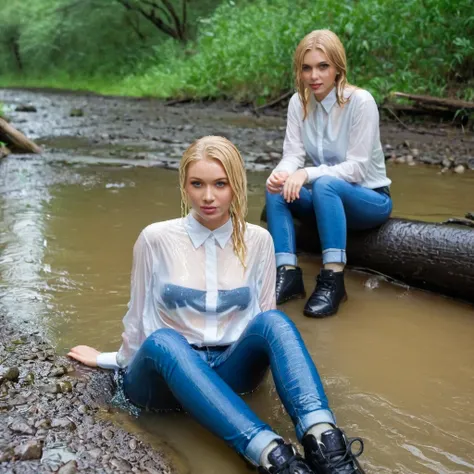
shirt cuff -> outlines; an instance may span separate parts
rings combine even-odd
[[[117,352],[103,352],[105,353],[100,353],[97,357],[97,365],[102,368],[105,369],[118,369],[119,367],[118,363],[117,362]]]
[[[320,167],[306,167],[305,169],[307,173],[308,177],[307,183],[311,183],[313,182],[322,175],[321,170],[318,168]]]
[[[288,172],[289,175],[293,174],[294,172],[298,170],[298,166],[296,164],[290,163],[286,162],[288,163],[279,163],[273,171],[272,174],[277,172],[284,171]]]

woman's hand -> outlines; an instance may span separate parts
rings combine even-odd
[[[308,178],[308,174],[304,168],[298,170],[288,177],[284,185],[282,194],[286,202],[290,203],[296,199],[300,199],[300,191],[303,185],[307,182]]]
[[[74,347],[73,347],[67,355],[72,358],[82,363],[87,366],[92,367],[97,367],[97,356],[101,353],[93,348],[89,346],[83,345],[79,345]]]
[[[289,175],[289,173],[285,171],[278,171],[280,172],[275,172],[271,174],[266,183],[266,188],[270,193],[275,194],[280,193],[281,189],[284,185]]]

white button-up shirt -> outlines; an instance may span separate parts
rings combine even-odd
[[[215,345],[228,345],[236,341],[252,319],[261,312],[275,308],[275,285],[276,273],[273,240],[265,228],[246,223],[245,242],[247,247],[246,270],[234,252],[231,238],[233,227],[230,219],[221,227],[213,231],[201,225],[190,213],[186,218],[176,219],[152,224],[142,231],[134,247],[133,265],[131,283],[131,297],[126,315],[123,320],[124,328],[122,346],[118,352],[99,354],[98,365],[104,368],[126,367],[147,337],[160,328],[173,328],[184,336],[190,343],[198,346]]]
[[[389,185],[391,182],[386,175],[384,155],[380,141],[379,116],[377,105],[369,92],[349,86],[345,91],[345,97],[350,99],[342,108],[337,104],[335,88],[319,103],[312,93],[308,104],[308,115],[303,121],[303,108],[297,92],[293,95],[289,103],[286,134],[283,149],[283,158],[273,172],[285,170],[290,174],[304,167],[306,155],[310,160],[312,166],[306,167],[309,183],[324,175],[337,177],[351,183],[356,183],[371,189]]]

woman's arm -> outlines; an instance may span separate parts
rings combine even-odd
[[[275,287],[276,275],[275,253],[273,240],[269,232],[265,230],[265,234],[262,243],[262,247],[259,251],[261,257],[258,271],[259,291],[258,300],[259,298],[259,305],[262,312],[277,308],[276,307]]]
[[[152,253],[144,231],[143,231],[138,238],[134,246],[131,285],[131,296],[127,313],[123,319],[124,329],[122,336],[122,346],[118,352],[100,352],[88,346],[75,346],[67,355],[87,365],[94,367],[98,366],[107,369],[113,369],[126,366],[134,356],[144,339],[143,322],[143,312],[152,272],[153,262]]]
[[[281,188],[284,184],[287,177],[304,166],[306,153],[304,148],[301,131],[302,127],[302,108],[298,94],[294,94],[291,99],[288,108],[286,132],[283,147],[283,155],[282,159],[267,180],[267,188],[271,193],[280,192]]]
[[[377,106],[373,98],[369,96],[356,105],[349,133],[349,141],[346,156],[346,161],[333,166],[323,165],[316,167],[309,167],[305,168],[308,175],[308,182],[312,182],[323,175],[327,175],[337,177],[351,183],[361,183],[365,178],[372,153],[375,139],[379,132],[379,114]]]

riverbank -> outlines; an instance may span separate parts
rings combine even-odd
[[[72,474],[78,471],[100,473],[123,472],[169,474],[173,472],[169,462],[149,445],[106,419],[105,415],[109,409],[108,405],[113,389],[111,373],[84,368],[66,358],[56,354],[54,348],[41,338],[38,331],[29,331],[13,325],[0,313],[0,473],[13,473],[30,474],[57,472],[61,474]]]
[[[71,160],[76,156],[86,156],[114,164],[119,160],[132,160],[136,165],[176,167],[182,153],[195,138],[211,134],[221,134],[232,140],[239,148],[243,154],[249,170],[270,170],[280,161],[285,129],[286,108],[268,111],[258,117],[248,108],[227,102],[199,102],[169,105],[162,100],[125,98],[62,91],[40,90],[34,91],[0,89],[0,101],[4,101],[6,114],[10,119],[12,124],[44,147],[45,154],[54,158],[55,153],[67,150]],[[402,123],[386,116],[381,122],[381,139],[388,162],[413,166],[422,165],[435,166],[441,173],[452,172],[461,173],[474,170],[474,132],[438,119]]]

